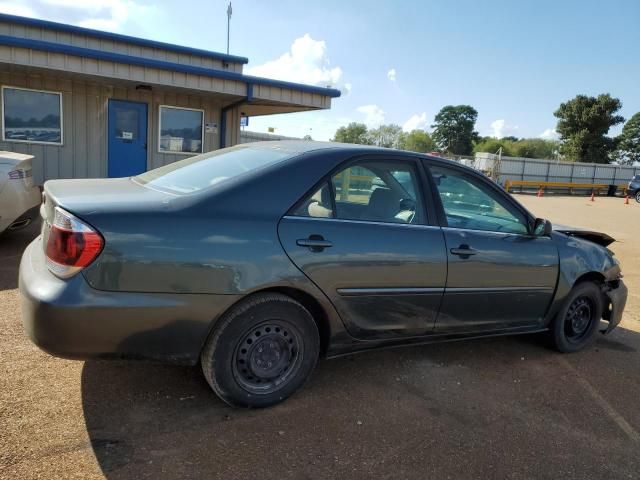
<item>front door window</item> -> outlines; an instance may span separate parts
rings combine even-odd
[[[470,175],[458,170],[434,166],[431,170],[442,203],[448,226],[453,228],[523,234],[528,234],[527,222],[523,215],[512,207],[506,200],[502,198],[494,191]]]

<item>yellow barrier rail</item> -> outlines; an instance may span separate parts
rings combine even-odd
[[[599,195],[601,190],[608,190],[610,184],[602,184],[566,182],[531,181],[519,180],[507,180],[505,183],[505,189],[508,193],[512,187],[524,187],[535,188],[544,190],[549,189],[568,189],[571,194],[574,189],[589,190]],[[626,194],[627,185],[617,185],[619,190]]]

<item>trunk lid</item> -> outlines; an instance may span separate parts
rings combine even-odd
[[[51,227],[55,216],[55,208],[59,207],[85,221],[99,231],[106,226],[104,221],[110,218],[109,225],[116,218],[126,219],[138,212],[149,212],[170,210],[177,199],[176,196],[147,188],[135,182],[130,178],[119,178],[115,179],[77,179],[51,180],[44,183],[43,200],[40,209],[42,220],[43,247],[46,246]]]
[[[82,218],[92,216],[97,216],[107,213],[124,213],[149,209],[157,209],[162,205],[167,205],[175,196],[144,187],[129,178],[119,178],[117,179],[72,179],[47,181],[44,186],[43,201],[41,212],[44,219],[50,221],[53,217],[54,208],[58,206]]]

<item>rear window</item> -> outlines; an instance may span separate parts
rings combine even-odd
[[[139,183],[174,193],[183,194],[195,193],[252,171],[257,170],[294,156],[295,152],[284,150],[280,147],[257,148],[243,145],[209,152],[164,166],[144,173],[134,178]]]

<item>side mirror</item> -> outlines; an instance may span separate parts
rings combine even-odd
[[[416,201],[410,198],[404,198],[400,200],[400,207],[399,205],[400,210],[416,211]]]
[[[550,221],[545,219],[540,218],[536,218],[534,225],[534,230],[533,232],[534,236],[550,236],[552,232],[552,225]]]
[[[440,175],[433,175],[433,178],[436,184],[436,185],[440,186],[441,184],[441,180],[444,178],[446,178],[446,175],[442,174],[438,174]]]

